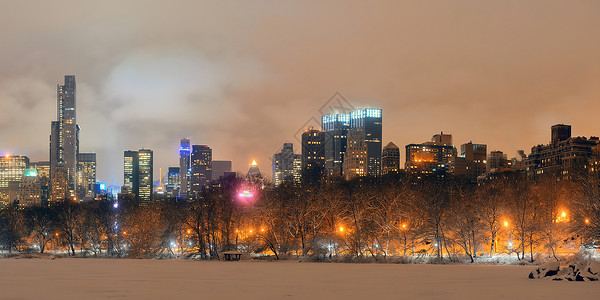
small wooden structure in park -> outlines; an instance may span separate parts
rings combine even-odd
[[[243,252],[235,251],[225,251],[227,252],[223,252],[224,259],[227,261],[238,261],[241,259],[242,253]]]

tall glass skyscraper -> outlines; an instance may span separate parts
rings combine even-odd
[[[362,170],[362,174],[344,174],[349,177],[356,175],[361,176],[381,176],[382,136],[382,109],[367,108],[350,112],[350,126],[347,143],[349,145],[352,143],[358,145],[364,144],[366,152],[365,161],[359,160],[355,162],[364,163],[365,169],[350,165],[344,168],[346,170]]]
[[[350,114],[332,114],[330,115],[326,115],[322,117],[322,130],[325,136],[324,144],[325,166],[327,175],[342,175],[342,166],[347,144],[347,135],[350,124]]]
[[[76,84],[74,75],[66,75],[64,81],[64,85],[57,85],[57,121],[53,121],[51,125],[50,150],[50,170],[52,179],[60,177],[66,178],[67,182],[68,197],[75,197],[77,185],[77,155],[79,151],[79,127],[76,121]],[[58,172],[66,172],[66,174],[55,174]]]
[[[142,203],[146,203],[152,201],[153,181],[153,154],[152,150],[145,149],[141,149],[138,151],[124,151],[124,183],[123,190],[128,190],[126,191],[135,195],[136,199]]]
[[[180,185],[179,194],[180,198],[184,199],[188,198],[190,188],[188,183],[189,181],[190,175],[191,143],[189,139],[183,138],[180,142],[179,155],[180,153],[179,181]]]

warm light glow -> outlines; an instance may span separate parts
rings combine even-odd
[[[248,231],[251,233],[253,233],[253,230],[251,229]]]
[[[344,230],[344,227],[341,227],[340,225],[339,230],[341,232],[345,231]]]
[[[257,166],[257,164],[256,160],[253,160],[251,164],[251,166]]]
[[[561,215],[563,218],[566,217],[566,212],[563,211]]]
[[[187,231],[187,234],[191,234],[191,230],[189,228]]]
[[[585,223],[588,224],[589,224],[589,219],[585,219]]]
[[[402,228],[406,228],[406,224],[402,224]]]
[[[509,224],[508,221],[504,221],[504,226],[507,227],[508,227]]]
[[[253,198],[254,194],[251,192],[247,190],[245,190],[241,192],[238,195],[238,197],[244,199],[248,199]]]
[[[266,230],[263,228],[262,227],[261,232],[264,232]]]

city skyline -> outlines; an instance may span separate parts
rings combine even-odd
[[[348,3],[342,11],[337,2],[320,4],[275,4],[262,11],[199,4],[197,9],[180,10],[174,6],[151,5],[142,13],[136,14],[134,5],[124,4],[119,12],[112,11],[112,5],[66,5],[61,8],[74,17],[69,23],[60,20],[54,6],[42,3],[36,12],[29,12],[26,4],[18,3],[7,5],[12,14],[4,19],[7,28],[22,28],[0,33],[6,44],[6,55],[0,58],[0,100],[6,107],[1,125],[2,153],[27,155],[32,161],[47,161],[48,123],[56,119],[56,87],[67,73],[77,76],[77,123],[81,125],[80,151],[98,153],[97,181],[120,185],[122,181],[122,156],[124,150],[146,148],[155,152],[155,179],[159,170],[178,165],[179,140],[184,137],[212,147],[215,160],[233,160],[233,170],[244,173],[254,159],[263,170],[269,170],[272,156],[286,140],[300,149],[296,133],[311,117],[320,120],[320,109],[337,90],[356,108],[377,107],[385,110],[382,145],[392,142],[400,147],[427,140],[432,134],[442,131],[452,134],[456,145],[472,142],[487,144],[488,152],[499,150],[512,158],[520,148],[529,154],[532,146],[549,142],[546,128],[561,123],[573,125],[573,137],[599,135],[593,112],[598,108],[600,68],[599,42],[588,37],[598,35],[600,22],[594,13],[600,4],[587,2],[577,6],[547,1],[544,6],[523,3],[517,12],[510,3],[497,4],[464,2],[440,4],[439,11],[413,3],[379,3],[371,6],[372,16],[363,16],[361,4]],[[160,28],[149,25],[149,21],[164,13],[166,18]],[[200,33],[182,30],[189,27],[203,28]],[[227,27],[216,30],[207,29],[216,24]],[[410,15],[428,16],[420,20]],[[270,13],[283,18],[269,18]],[[354,22],[344,22],[351,15]]]

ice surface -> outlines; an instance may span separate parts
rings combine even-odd
[[[163,260],[100,259],[59,258],[54,260],[46,259],[0,259],[0,299],[88,299],[111,298],[148,299],[276,299],[285,298],[308,299],[394,299],[412,298],[417,299],[575,299],[588,299],[600,294],[600,282],[575,282],[544,280],[531,280],[527,277],[533,266],[455,265],[353,264],[336,263],[264,262],[243,261],[237,262]]]

